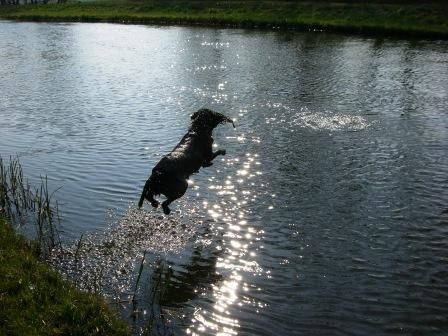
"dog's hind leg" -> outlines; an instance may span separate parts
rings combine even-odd
[[[188,188],[188,184],[187,180],[181,179],[177,179],[173,181],[173,184],[171,184],[171,188],[169,192],[164,194],[167,198],[162,204],[162,206],[164,213],[168,215],[171,211],[168,206],[171,203],[175,200],[183,196]]]
[[[159,202],[158,201],[154,199],[154,194],[150,191],[149,191],[146,196],[146,198],[151,204],[154,208],[157,208],[159,204]]]
[[[159,204],[159,202],[158,201],[154,199],[154,195],[150,188],[150,181],[149,178],[147,182],[146,182],[138,204],[138,207],[141,208],[143,204],[143,202],[145,198],[150,202],[153,207],[157,208]]]
[[[167,215],[170,214],[171,211],[168,206],[172,201],[173,201],[175,200],[168,199],[166,200],[162,203],[163,212]]]

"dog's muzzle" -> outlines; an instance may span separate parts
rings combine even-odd
[[[232,124],[233,128],[236,128],[233,120],[227,117],[225,117],[224,122],[228,122]]]

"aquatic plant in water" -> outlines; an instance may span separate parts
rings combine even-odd
[[[60,221],[58,208],[58,204],[52,200],[54,192],[50,193],[48,187],[48,182],[47,177],[41,177],[41,183],[39,187],[33,189],[24,177],[22,167],[17,157],[11,157],[6,162],[0,155],[0,214],[8,219],[13,225],[20,226],[27,224],[31,224],[35,226],[34,245],[37,253],[45,258],[48,257],[52,250],[60,245],[60,240],[58,228]]]

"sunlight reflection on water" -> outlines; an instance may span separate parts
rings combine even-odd
[[[245,278],[246,274],[260,275],[264,272],[257,262],[257,257],[254,246],[255,238],[258,234],[254,228],[250,226],[246,218],[246,210],[241,206],[255,200],[253,193],[246,189],[248,181],[253,181],[257,174],[252,174],[251,166],[259,163],[257,154],[248,153],[240,157],[230,157],[223,160],[227,166],[231,166],[236,173],[234,176],[228,176],[219,184],[214,177],[210,178],[209,190],[217,194],[219,202],[215,203],[204,202],[203,206],[214,219],[219,219],[222,224],[223,237],[222,244],[215,247],[224,252],[217,260],[216,267],[216,273],[225,275],[225,280],[212,286],[212,294],[215,303],[212,307],[212,311],[197,309],[187,330],[188,334],[197,335],[202,334],[229,335],[237,335],[240,324],[238,316],[233,314],[238,306],[258,304],[252,299],[248,299],[247,294],[253,289],[247,283]]]

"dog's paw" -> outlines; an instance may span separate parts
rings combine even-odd
[[[150,201],[151,205],[155,208],[157,208],[159,206],[159,202],[156,200],[152,200],[154,201]]]
[[[218,154],[221,155],[226,155],[226,150],[224,149],[220,149],[222,150],[218,150]]]

